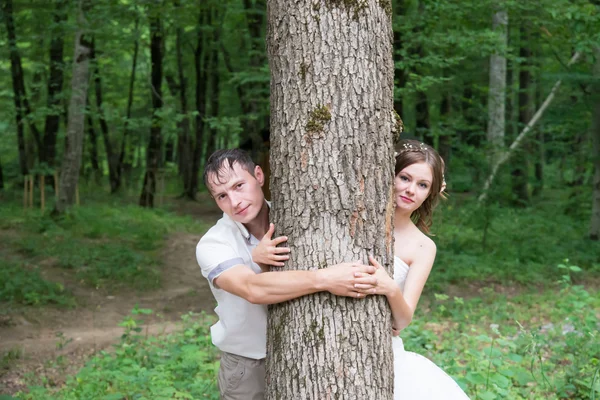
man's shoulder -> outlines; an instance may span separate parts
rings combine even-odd
[[[235,240],[235,235],[239,234],[239,230],[235,224],[230,218],[225,215],[222,216],[202,237],[198,242],[197,246],[219,243],[227,244],[231,242],[231,240]]]

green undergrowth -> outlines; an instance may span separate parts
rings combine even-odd
[[[192,232],[200,232],[204,227],[188,217],[183,217],[162,209],[147,209],[134,205],[127,205],[115,201],[107,203],[90,203],[73,209],[58,219],[50,217],[49,212],[43,214],[38,210],[23,210],[21,206],[14,203],[0,208],[0,233],[3,239],[2,249],[6,252],[11,252],[14,263],[27,264],[42,268],[60,268],[73,271],[73,277],[82,284],[93,287],[127,287],[139,290],[157,288],[160,284],[160,262],[159,251],[162,247],[167,234],[177,231]]]
[[[523,285],[545,285],[560,279],[560,272],[554,267],[568,255],[572,263],[582,268],[583,272],[578,278],[581,283],[591,276],[600,277],[600,242],[590,240],[587,236],[589,225],[589,212],[584,215],[568,213],[570,207],[564,206],[567,199],[560,198],[562,192],[546,198],[527,208],[509,208],[496,205],[479,206],[473,198],[452,197],[437,209],[433,229],[438,250],[436,261],[427,285],[438,291],[442,291],[447,283],[466,284],[473,282],[493,282],[509,285],[514,282]]]
[[[402,332],[406,350],[425,355],[454,377],[472,399],[490,400],[511,399],[591,399],[600,397],[600,348],[599,325],[600,293],[586,290],[580,286],[573,286],[566,281],[544,292],[533,291],[510,297],[487,290],[479,297],[466,299],[441,295],[426,296],[411,325]],[[183,318],[181,330],[173,334],[147,338],[135,315],[122,322],[127,332],[113,352],[102,352],[88,362],[78,374],[68,378],[64,387],[56,388],[42,376],[29,376],[30,391],[19,394],[17,398],[30,400],[71,399],[218,399],[216,380],[218,367],[217,352],[210,340],[209,327],[213,322],[212,318],[188,315]],[[134,310],[134,314],[144,314],[149,310]]]
[[[71,306],[75,304],[74,299],[71,293],[65,289],[63,285],[45,280],[41,275],[39,269],[24,265],[10,263],[3,259],[0,262],[0,291],[0,301],[22,305],[29,305],[33,306],[51,304],[62,306]]]
[[[482,296],[467,299],[436,294],[428,307],[418,310],[413,323],[403,333],[406,349],[426,355],[452,375],[473,399],[587,399],[600,398],[600,318],[600,294],[597,290],[587,291],[583,287],[564,284],[541,293],[534,291],[510,297],[487,290]]]
[[[126,331],[120,343],[110,352],[102,351],[90,360],[79,372],[76,376],[69,377],[62,388],[52,388],[43,376],[27,377],[33,383],[29,392],[17,394],[17,398],[32,400],[58,400],[93,399],[111,400],[134,399],[162,400],[167,399],[219,399],[216,378],[218,367],[217,352],[212,345],[208,327],[215,321],[204,315],[184,315],[181,329],[175,333],[154,337],[145,335],[141,323],[134,318],[151,310],[134,310],[135,315],[125,320],[121,325],[126,327]]]

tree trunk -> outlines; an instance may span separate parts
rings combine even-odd
[[[271,74],[271,158],[273,199],[271,217],[280,233],[289,237],[291,258],[284,269],[309,269],[351,260],[367,261],[367,252],[372,251],[391,271],[393,247],[393,133],[394,125],[391,2],[370,0],[364,2],[364,7],[348,2],[321,2],[318,8],[310,1],[269,0],[267,42]],[[393,360],[390,331],[390,312],[386,299],[380,296],[357,300],[321,293],[270,306],[267,346],[267,399],[393,399]]]
[[[87,130],[90,141],[89,149],[90,155],[90,160],[94,176],[95,179],[101,176],[100,166],[98,161],[97,138],[96,132],[94,126],[94,122],[91,114],[91,110],[89,105],[89,101],[86,101],[87,105]]]
[[[211,51],[208,72],[210,75],[210,92],[212,95],[210,98],[210,115],[218,119],[219,113],[220,74],[219,67],[219,47],[222,23],[220,20],[219,12],[217,10],[213,12],[213,25],[218,24],[213,37],[212,42],[213,43]],[[207,154],[211,154],[216,149],[217,129],[213,128],[209,130],[209,134],[207,146]]]
[[[252,156],[256,158],[264,151],[263,147],[268,138],[264,138],[261,134],[263,128],[258,117],[260,110],[260,97],[258,94],[262,89],[266,90],[263,83],[248,83],[246,89],[242,89],[243,95],[240,99],[243,113],[245,117],[242,121],[242,134],[247,136],[241,140],[251,143],[249,145]],[[248,23],[249,38],[248,51],[250,55],[250,61],[248,70],[257,73],[264,67],[266,61],[264,50],[264,37],[263,32],[266,4],[266,0],[243,0],[246,16]]]
[[[102,84],[98,62],[96,55],[95,37],[92,36],[90,57],[92,62],[94,86],[95,92],[96,111],[98,115],[98,119],[100,124],[100,128],[106,153],[109,172],[109,181],[111,193],[117,192],[120,185],[120,178],[117,170],[118,158],[120,156],[114,153],[109,131],[108,125],[105,118],[103,108]]]
[[[402,53],[402,49],[404,46],[401,28],[398,24],[397,28],[394,32],[394,44],[393,48],[394,52],[394,64],[397,65],[403,61]],[[397,89],[402,89],[405,87],[407,80],[407,71],[398,67],[395,71],[395,76],[397,80],[395,87]],[[404,117],[404,105],[403,96],[400,94],[394,94],[394,108],[398,115],[402,118]],[[401,18],[405,17],[406,11],[406,0],[399,0],[394,2],[395,16]]]
[[[595,56],[594,75],[596,78],[593,91],[595,98],[592,126],[591,130],[593,146],[593,161],[594,167],[593,190],[592,214],[589,234],[589,238],[596,241],[600,239],[600,82],[600,55],[600,46],[594,49]]]
[[[532,196],[537,197],[542,193],[544,186],[544,166],[546,162],[545,149],[545,137],[543,124],[540,124],[537,131],[535,142],[535,150],[534,169],[535,181],[533,185]],[[535,101],[537,107],[543,102],[542,92],[541,78],[538,73],[538,78],[535,85]]]
[[[4,182],[3,175],[2,164],[0,160],[0,190],[3,190],[4,188]]]
[[[488,143],[491,149],[490,154],[490,165],[493,165],[498,159],[504,147],[505,127],[506,82],[506,59],[505,54],[507,46],[507,35],[508,15],[506,11],[498,11],[493,16],[493,28],[498,35],[496,52],[490,56],[489,90],[488,105],[488,118],[487,137]]]
[[[161,27],[161,21],[159,15],[153,15],[150,19],[151,49],[151,86],[153,114],[148,147],[146,169],[139,204],[144,207],[153,207],[156,188],[156,181],[158,169],[160,165],[161,149],[162,142],[161,131],[162,122],[159,113],[162,106],[162,47],[163,33]]]
[[[139,50],[139,40],[136,38],[134,45],[134,51],[132,63],[132,67],[130,76],[126,117],[124,124],[123,135],[119,157],[118,165],[119,189],[122,179],[123,172],[127,175],[126,171],[130,171],[132,166],[132,160],[127,155],[127,140],[129,136],[129,122],[131,117],[131,113],[133,101],[135,80],[137,61]],[[135,32],[138,32],[139,21],[139,17],[136,17],[135,24]]]
[[[208,42],[205,37],[202,29],[198,29],[197,40],[197,46],[194,53],[196,85],[195,90],[196,111],[195,126],[196,131],[194,148],[192,158],[192,168],[190,172],[190,181],[186,195],[191,199],[195,199],[198,188],[198,177],[204,143],[204,120],[206,113],[206,68],[209,52],[206,48]],[[199,21],[199,27],[206,23],[209,10],[204,8],[200,10]]]
[[[61,168],[59,195],[53,213],[54,215],[64,213],[67,208],[75,203],[75,196],[81,163],[84,131],[85,110],[87,98],[89,61],[91,46],[85,35],[85,30],[88,25],[84,12],[88,4],[87,0],[79,0],[78,27],[75,38],[75,44],[73,60],[73,69],[71,83],[71,95],[67,128],[66,147]]]
[[[11,72],[14,96],[17,136],[19,155],[19,161],[20,171],[23,176],[28,175],[29,172],[27,160],[27,156],[24,133],[24,119],[27,115],[24,115],[24,107],[23,102],[26,95],[23,80],[24,80],[20,55],[18,51],[16,37],[13,14],[12,0],[4,0],[2,3],[2,9],[7,31],[10,50]]]
[[[43,141],[43,146],[40,150],[40,161],[46,163],[50,168],[54,167],[56,155],[56,141],[59,128],[61,111],[61,99],[60,95],[62,91],[64,78],[63,70],[64,68],[63,61],[64,47],[64,32],[58,28],[67,19],[66,10],[66,0],[58,0],[56,3],[56,9],[53,17],[55,29],[51,34],[49,58],[50,60],[48,85],[47,88],[47,107],[49,111],[45,119],[45,123]]]
[[[529,35],[522,26],[520,40],[521,42],[519,55],[522,60],[519,70],[519,93],[518,97],[519,111],[519,127],[524,127],[530,121],[534,111],[533,106],[533,100],[531,90],[531,82],[532,78],[531,69],[532,54],[528,45]],[[518,206],[525,206],[529,204],[530,199],[528,187],[529,175],[528,146],[522,146],[517,151],[513,159],[511,175],[512,189],[515,197],[514,204]]]
[[[183,39],[183,28],[177,28],[176,33],[176,49],[177,71],[177,83],[173,77],[166,76],[173,97],[179,96],[180,104],[180,113],[181,117],[177,124],[178,130],[177,153],[177,160],[178,170],[183,182],[184,189],[184,193],[187,193],[190,182],[191,162],[192,156],[191,152],[190,121],[188,114],[187,87],[187,83],[184,72],[183,51],[182,53]],[[175,7],[180,7],[180,0],[174,0]]]
[[[451,149],[451,135],[447,132],[451,132],[450,126],[449,122],[452,112],[452,93],[450,90],[443,94],[440,106],[441,129],[441,133],[438,137],[437,149],[440,155],[447,165],[450,163]]]

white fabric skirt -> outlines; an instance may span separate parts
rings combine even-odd
[[[393,337],[394,367],[395,378],[394,387],[394,400],[438,400],[442,399],[451,400],[468,400],[468,397],[454,380],[440,368],[428,359],[416,353],[405,351],[401,337]]]

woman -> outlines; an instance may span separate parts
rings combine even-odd
[[[363,294],[385,294],[392,310],[394,336],[393,341],[395,382],[394,399],[469,399],[451,377],[433,363],[423,356],[404,350],[402,339],[397,334],[410,324],[423,289],[433,265],[436,253],[436,245],[428,236],[433,211],[445,188],[443,160],[434,149],[417,141],[403,140],[399,145],[396,157],[394,187],[395,193],[394,237],[395,241],[393,278],[389,276],[381,266],[373,257],[369,257],[372,264],[378,267],[377,273],[378,284],[375,289],[364,289]]]
[[[445,188],[443,160],[434,149],[415,140],[402,140],[399,144],[396,156],[394,185],[395,195],[394,237],[395,241],[394,256],[394,273],[392,278],[371,255],[369,259],[378,269],[376,273],[378,283],[375,289],[357,286],[364,295],[377,294],[386,296],[392,311],[394,337],[393,342],[395,383],[394,398],[404,400],[469,399],[451,377],[426,358],[415,353],[405,351],[402,340],[398,335],[400,331],[409,325],[434,262],[436,251],[436,245],[428,236],[432,213]],[[282,237],[273,240],[270,244],[261,242],[253,253],[253,261],[265,264],[280,266],[288,259],[289,248],[275,248],[286,239]],[[269,233],[272,235],[274,229],[272,225]]]

